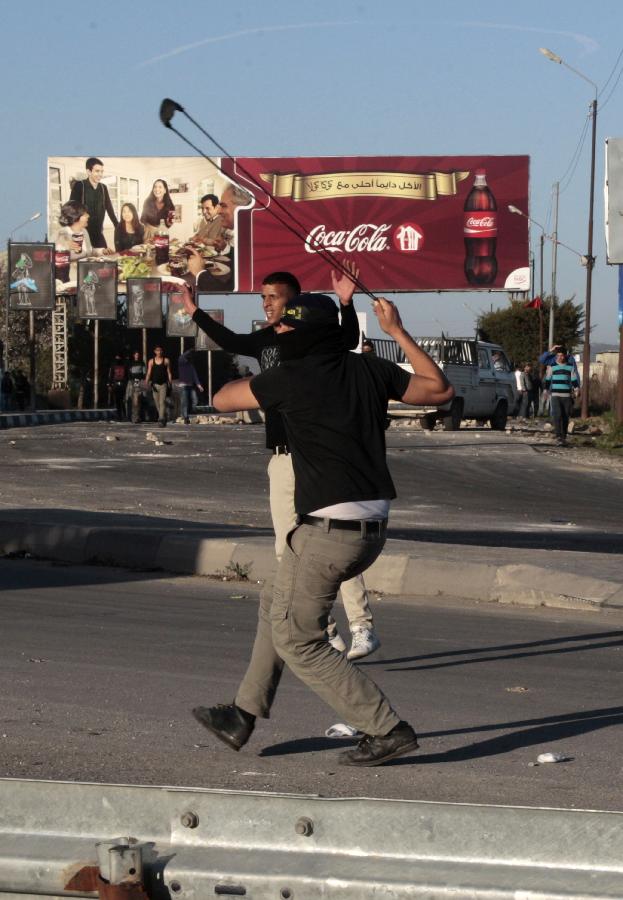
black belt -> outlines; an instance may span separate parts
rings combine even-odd
[[[273,455],[289,455],[290,453],[289,448],[284,445],[279,445],[273,448]]]
[[[297,520],[298,524],[304,524],[322,528],[327,532],[334,530],[342,530],[357,531],[361,533],[362,537],[367,537],[376,536],[380,537],[384,535],[387,527],[387,519],[377,520],[346,520],[326,518],[322,518],[317,516],[303,515],[298,515]]]

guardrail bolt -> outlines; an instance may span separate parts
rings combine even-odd
[[[192,829],[196,828],[199,824],[199,818],[197,814],[188,810],[187,812],[183,813],[181,817],[181,823],[183,827]]]
[[[303,836],[309,836],[313,834],[314,826],[312,820],[306,817],[300,817],[296,823],[295,828],[296,833]]]

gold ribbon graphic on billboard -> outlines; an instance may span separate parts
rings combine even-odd
[[[418,174],[387,172],[358,172],[326,173],[314,175],[303,175],[295,173],[281,174],[270,173],[262,174],[261,178],[270,184],[273,196],[298,201],[322,200],[343,197],[391,197],[410,200],[435,200],[441,196],[451,196],[457,193],[459,183],[469,177],[469,171],[455,171]]]

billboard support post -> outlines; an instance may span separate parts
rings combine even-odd
[[[211,410],[213,405],[212,399],[213,395],[212,368],[212,351],[210,348],[207,352],[208,356],[208,405]],[[622,331],[623,334],[623,328]]]
[[[93,409],[99,409],[99,321],[97,318],[94,322],[93,342],[94,340],[94,358],[93,381]]]
[[[29,371],[30,393],[30,407],[31,411],[35,411],[36,407],[36,355],[35,332],[35,326],[34,311],[30,309],[29,314]]]
[[[142,332],[142,355],[143,361],[146,366],[147,360],[147,329],[143,327]]]
[[[10,255],[11,241],[10,238],[7,242],[6,282],[5,299],[5,333],[4,356],[4,371],[8,372],[9,348],[10,341],[9,336],[10,321],[9,317],[10,303]]]

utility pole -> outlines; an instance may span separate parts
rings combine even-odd
[[[592,126],[592,140],[589,211],[586,285],[584,331],[581,397],[581,417],[585,419],[589,413],[590,356],[591,297],[592,293],[592,273],[594,265],[593,248],[593,221],[595,169],[596,134],[597,112],[597,94],[591,104]]]

